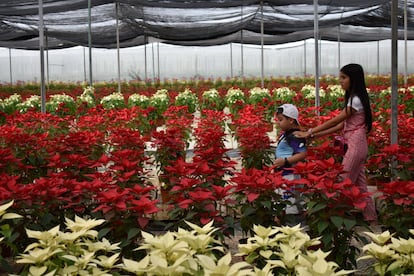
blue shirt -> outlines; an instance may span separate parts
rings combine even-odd
[[[304,152],[307,150],[306,147],[306,139],[302,138],[295,137],[293,134],[294,131],[297,131],[297,129],[293,129],[285,132],[279,137],[276,148],[275,153],[275,157],[278,158],[286,158],[298,153]],[[284,175],[293,173],[290,171],[292,170],[284,170],[283,176]],[[282,168],[286,168],[285,166]]]

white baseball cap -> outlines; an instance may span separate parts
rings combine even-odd
[[[298,110],[296,106],[292,104],[284,104],[278,107],[278,113],[280,113],[285,116],[296,120],[299,125],[299,114]]]

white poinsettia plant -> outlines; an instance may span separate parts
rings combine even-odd
[[[305,98],[309,99],[313,99],[316,98],[316,90],[315,86],[311,85],[304,85],[301,89],[301,93],[303,94]],[[326,93],[324,89],[320,87],[319,90],[319,97],[323,98],[324,96],[325,98]]]
[[[282,100],[282,102],[290,102],[292,98],[296,96],[297,93],[293,90],[288,87],[277,87],[279,88],[274,88],[272,92],[273,92],[273,96],[275,99]]]
[[[2,100],[1,103],[0,107],[3,112],[10,114],[17,110],[17,106],[22,102],[22,98],[21,95],[14,93],[14,94]]]
[[[265,263],[272,271],[273,275],[344,275],[353,273],[354,271],[340,270],[338,265],[334,262],[326,260],[330,252],[324,252],[319,249],[315,251],[310,248],[320,244],[319,239],[311,239],[309,235],[298,225],[291,227],[287,226],[277,227],[264,227],[256,224],[253,228],[254,236],[247,239],[247,243],[239,245],[239,256],[243,256],[248,263],[256,265]]]
[[[239,88],[233,88],[233,87],[229,89],[228,90],[225,97],[225,101],[227,105],[227,106],[231,106],[238,102],[244,103],[245,101],[245,96],[243,91]]]
[[[267,88],[255,87],[249,90],[249,97],[248,99],[249,103],[254,104],[260,103],[261,102],[265,99],[270,99],[270,93],[268,89]]]
[[[77,101],[79,104],[84,103],[89,107],[91,107],[95,106],[95,90],[93,86],[87,86],[89,87],[85,87],[82,93],[82,94],[77,97]]]
[[[0,205],[0,226],[3,226],[3,222],[6,220],[8,220],[22,218],[22,216],[18,214],[14,213],[7,212],[7,208],[8,210],[14,203],[13,199],[12,201],[9,202],[2,205]],[[0,237],[0,243],[4,238],[5,237]],[[0,227],[0,228],[4,228],[2,227]],[[8,228],[7,226],[6,228]]]
[[[201,108],[203,109],[207,109],[222,110],[224,106],[224,102],[220,95],[219,91],[214,88],[209,89],[203,92],[202,97]]]
[[[178,106],[187,106],[188,108],[189,113],[193,113],[197,110],[198,106],[198,99],[197,95],[187,88],[183,92],[179,92],[177,96],[175,98],[175,105]]]
[[[106,109],[112,109],[121,108],[125,108],[125,101],[124,96],[122,93],[118,92],[115,92],[111,94],[104,97],[100,100],[100,104]]]
[[[8,202],[0,205],[0,268],[6,268],[5,272],[9,266],[9,263],[7,259],[7,254],[4,254],[3,250],[9,248],[14,248],[14,241],[17,237],[14,230],[17,225],[13,224],[13,220],[22,218],[22,216],[18,214],[6,211],[13,206],[14,202],[13,200]]]
[[[124,259],[120,268],[136,275],[142,275],[147,272],[150,275],[253,275],[251,266],[245,262],[240,262],[232,263],[231,253],[224,254],[224,248],[219,241],[214,238],[214,234],[218,229],[213,226],[213,220],[211,222],[201,227],[189,222],[186,224],[192,229],[188,230],[179,228],[177,232],[168,232],[160,236],[155,236],[149,233],[143,232],[144,243],[136,250],[146,250],[147,254],[142,260],[138,261]]]
[[[148,96],[136,93],[134,94],[133,94],[128,97],[128,107],[137,106],[143,108],[147,108],[150,104],[150,99]]]
[[[158,89],[150,98],[150,106],[151,106],[157,109],[157,112],[162,115],[163,112],[168,108],[170,100],[169,95],[169,93],[167,89]]]
[[[244,92],[239,88],[235,88],[231,87],[233,88],[228,89],[224,99],[225,103],[225,106],[229,109],[230,113],[236,116],[238,112],[242,107],[246,100],[246,98]]]
[[[329,85],[327,88],[328,92],[329,90],[329,95],[334,98],[343,97],[345,93],[346,92],[342,89],[341,85]]]
[[[142,240],[136,249],[145,251],[145,256],[137,260],[124,258],[120,255],[119,243],[112,244],[106,238],[98,239],[98,233],[94,228],[105,222],[101,219],[85,219],[76,216],[73,220],[66,218],[66,231],[61,231],[59,225],[47,231],[26,230],[28,238],[36,240],[18,257],[17,263],[24,265],[21,273],[29,275],[118,275],[122,271],[136,275],[257,275],[261,276],[284,275],[312,276],[317,275],[348,275],[356,271],[343,270],[334,262],[327,260],[330,252],[312,249],[320,244],[319,239],[312,238],[299,226],[266,227],[254,225],[254,234],[248,238],[246,244],[240,244],[237,256],[245,257],[243,261],[235,260],[232,255],[217,238],[218,228],[213,227],[213,220],[203,226],[187,222],[188,229],[179,228],[174,232],[166,232],[160,235],[142,232]],[[395,238],[387,231],[379,234],[367,233],[373,242],[363,247],[365,255],[360,259],[374,259],[372,266],[379,275],[407,275],[413,272],[414,238]],[[0,206],[0,221],[21,217],[16,214],[5,212],[14,202]],[[409,231],[414,236],[414,230]]]
[[[74,99],[69,95],[62,93],[63,94],[59,94],[51,95],[49,99],[46,103],[46,110],[51,113],[54,113],[59,110],[59,109],[63,104],[65,108],[69,109],[69,112],[74,112],[76,108],[76,103]]]
[[[107,274],[116,264],[119,260],[119,244],[111,244],[107,239],[98,240],[98,232],[94,228],[104,223],[104,220],[88,219],[83,219],[76,216],[74,220],[66,219],[66,227],[68,231],[60,231],[59,225],[47,231],[37,231],[26,229],[27,237],[37,240],[25,248],[25,253],[21,254],[16,262],[25,265],[23,273],[27,273],[30,275],[112,275]]]
[[[413,275],[414,271],[414,229],[410,229],[409,232],[412,236],[408,238],[398,238],[396,237],[388,231],[382,233],[364,232],[371,239],[371,243],[367,244],[363,247],[363,256],[358,259],[362,260],[367,259],[374,260],[374,262],[371,266],[377,274],[381,276],[390,275]]]
[[[39,112],[41,105],[41,97],[38,95],[32,95],[26,99],[22,102],[17,104],[17,108],[21,113],[25,113],[29,110],[38,110]]]
[[[212,88],[208,90],[207,90],[202,93],[202,98],[205,99],[209,99],[214,100],[220,97],[220,95],[217,89],[213,88]]]

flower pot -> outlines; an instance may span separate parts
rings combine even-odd
[[[170,202],[172,198],[169,190],[161,188],[160,189],[160,195],[161,203],[164,204],[168,204],[168,202]]]
[[[367,176],[366,180],[367,182],[367,186],[377,186],[377,179],[375,177],[371,176]]]
[[[159,200],[159,209],[161,209],[157,212],[155,216],[155,220],[169,220],[170,218],[168,214],[169,209],[170,205],[168,203],[171,199],[171,197],[168,190],[164,189],[160,187],[158,191],[158,193],[157,197]]]

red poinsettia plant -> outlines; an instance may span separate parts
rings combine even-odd
[[[267,168],[261,169],[251,168],[249,169],[243,168],[241,172],[236,173],[231,179],[231,183],[235,186],[235,195],[238,203],[237,214],[240,218],[240,226],[245,233],[252,233],[253,227],[255,225],[269,226],[276,225],[284,225],[286,221],[285,212],[288,202],[283,195],[283,191],[293,189],[295,189],[295,182],[283,179],[281,171],[276,173],[271,169]]]
[[[379,219],[382,225],[393,232],[397,233],[397,235],[408,238],[410,229],[414,228],[414,180],[396,180],[383,184],[379,190],[381,194],[381,203],[379,207]]]
[[[157,202],[153,197],[153,186],[145,180],[146,176],[143,170],[143,163],[145,162],[144,147],[145,138],[135,129],[131,129],[130,124],[136,118],[127,111],[109,114],[111,118],[95,116],[97,109],[93,109],[91,114],[84,114],[81,119],[65,116],[65,123],[55,115],[30,115],[17,113],[10,115],[0,129],[0,150],[3,154],[0,159],[0,203],[14,198],[16,211],[25,217],[25,225],[19,235],[23,236],[24,227],[35,229],[48,229],[64,222],[64,218],[76,215],[106,218],[109,228],[121,226],[114,236],[117,240],[127,237],[127,232],[133,229],[145,228],[152,215],[158,211]],[[25,239],[21,239],[23,248]],[[117,121],[123,123],[110,124]],[[104,124],[103,129],[98,122]],[[33,120],[35,116],[39,121]]]
[[[158,171],[158,177],[160,181],[161,188],[168,190],[172,187],[169,182],[170,176],[166,168],[166,167],[171,165],[181,158],[185,159],[191,132],[191,126],[193,122],[193,114],[188,112],[188,106],[170,106],[164,113],[166,123],[164,128],[155,130],[152,134],[152,146],[155,150],[153,153],[154,158]]]
[[[298,163],[295,168],[296,172],[301,174],[302,178],[300,181],[303,183],[302,195],[306,204],[306,210],[305,215],[307,224],[310,228],[311,237],[321,237],[323,250],[332,251],[330,258],[345,267],[349,268],[356,267],[355,258],[359,255],[359,250],[351,241],[353,238],[360,239],[358,235],[355,227],[366,225],[361,214],[362,209],[366,206],[366,198],[372,194],[363,192],[348,179],[343,179],[339,175],[343,172],[341,163],[336,162],[334,158],[324,160],[317,159],[311,156],[309,162],[303,163]]]
[[[239,111],[238,118],[233,120],[233,124],[235,128],[235,136],[237,140],[242,160],[243,168],[254,168],[261,169],[267,166],[271,166],[273,153],[270,149],[270,139],[267,134],[268,124],[264,116],[264,108],[261,106],[256,106],[247,104]]]
[[[194,130],[194,135],[196,142],[192,159],[187,159],[179,158],[173,163],[165,168],[168,173],[171,188],[168,199],[170,206],[169,217],[179,221],[179,225],[185,225],[183,220],[204,224],[213,219],[216,226],[221,227],[225,235],[234,234],[234,214],[231,210],[235,203],[234,199],[231,198],[233,187],[226,184],[226,178],[233,173],[236,162],[232,161],[226,154],[227,150],[224,143],[225,135],[225,126],[224,122],[227,117],[222,111],[208,110],[204,110]]]

